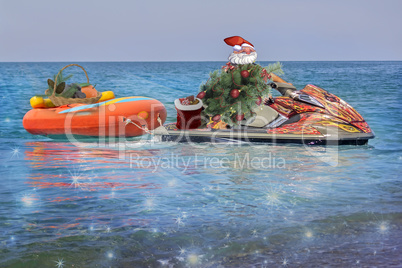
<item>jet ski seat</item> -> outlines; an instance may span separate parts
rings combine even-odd
[[[255,116],[249,120],[248,120],[242,124],[249,127],[255,127],[259,128],[268,127],[276,127],[288,119],[281,115],[275,110],[270,107],[271,106],[261,105],[254,110]],[[283,96],[288,97],[292,97],[292,93],[298,90],[294,86],[286,83],[272,82],[270,84],[271,88],[278,90]]]
[[[247,123],[247,121],[244,125],[251,127],[263,128],[264,127],[276,119],[279,115],[279,113],[275,110],[270,107],[265,105],[261,105],[254,110],[255,114],[255,116],[249,120],[247,120],[251,122]]]

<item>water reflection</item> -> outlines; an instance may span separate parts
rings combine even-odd
[[[200,144],[195,148],[185,145],[147,144],[128,146],[123,153],[117,149],[93,143],[81,143],[77,145],[61,142],[29,142],[18,153],[23,154],[27,169],[27,175],[19,193],[15,195],[17,209],[7,233],[1,236],[9,247],[18,244],[31,244],[42,252],[51,252],[56,245],[76,249],[93,260],[98,259],[117,266],[132,265],[160,265],[216,267],[220,265],[237,267],[244,263],[252,263],[258,266],[303,265],[313,260],[317,263],[322,253],[329,252],[333,247],[339,250],[351,248],[358,239],[362,257],[368,252],[376,252],[376,257],[383,256],[381,247],[372,242],[387,244],[391,235],[395,235],[395,217],[390,214],[378,216],[383,205],[371,200],[378,200],[380,195],[367,180],[347,171],[352,166],[356,169],[360,165],[356,158],[370,159],[371,150],[366,148],[338,149],[338,166],[332,166],[314,155],[318,151],[325,153],[326,148],[319,148],[312,153],[301,146],[269,146],[265,145],[215,146]],[[71,264],[75,264],[72,251],[68,254],[59,255],[51,253],[53,260],[60,258]],[[369,207],[376,213],[358,214]],[[134,256],[129,260],[122,256]],[[369,198],[367,192],[373,193]]]
[[[129,168],[127,159],[119,159],[119,152],[115,150],[94,148],[93,144],[77,147],[67,143],[59,142],[28,142],[26,146],[25,159],[31,167],[26,183],[35,193],[22,195],[20,199],[24,207],[29,207],[34,214],[40,201],[41,205],[40,216],[30,215],[26,220],[31,231],[44,229],[59,236],[68,236],[80,233],[90,233],[106,227],[107,232],[126,226],[145,226],[152,220],[135,215],[142,210],[140,202],[142,196],[147,196],[149,191],[162,188],[156,182],[143,181],[145,172],[141,173]],[[148,151],[141,150],[129,152],[145,156],[153,156]],[[26,210],[22,211],[26,215]]]

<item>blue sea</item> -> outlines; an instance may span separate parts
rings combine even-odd
[[[87,139],[73,141],[31,135],[22,127],[22,118],[30,108],[29,99],[47,89],[47,81],[68,63],[0,63],[0,266],[5,267],[402,267],[402,261],[402,62],[283,62],[284,78],[300,89],[307,84],[314,84],[340,97],[353,106],[366,120],[377,136],[363,146],[319,146],[234,143],[212,144],[208,143],[194,144],[163,142],[150,135],[136,138],[107,140]],[[167,123],[176,121],[175,99],[197,93],[202,82],[207,80],[210,72],[220,68],[226,62],[81,62],[98,91],[113,90],[116,96],[145,96],[158,99],[166,106],[168,113]],[[71,67],[72,82],[86,82],[82,69]],[[273,62],[259,62],[264,66]]]

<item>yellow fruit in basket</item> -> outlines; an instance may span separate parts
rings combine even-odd
[[[44,99],[44,103],[47,108],[54,108],[55,106],[50,99],[46,98],[48,99]]]
[[[30,103],[32,107],[33,108],[44,108],[46,107],[44,101],[43,97],[42,97],[35,96],[30,99]]]

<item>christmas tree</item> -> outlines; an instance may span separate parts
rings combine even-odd
[[[253,115],[253,110],[262,103],[263,98],[270,94],[271,88],[267,83],[271,78],[270,73],[283,74],[282,66],[279,62],[268,65],[267,67],[263,67],[257,64],[245,64],[233,66],[229,63],[220,70],[212,72],[208,81],[200,86],[200,91],[196,97],[202,99],[206,109],[203,111],[204,115],[209,117],[214,121],[223,121],[231,126],[239,124],[245,118],[251,118]]]

